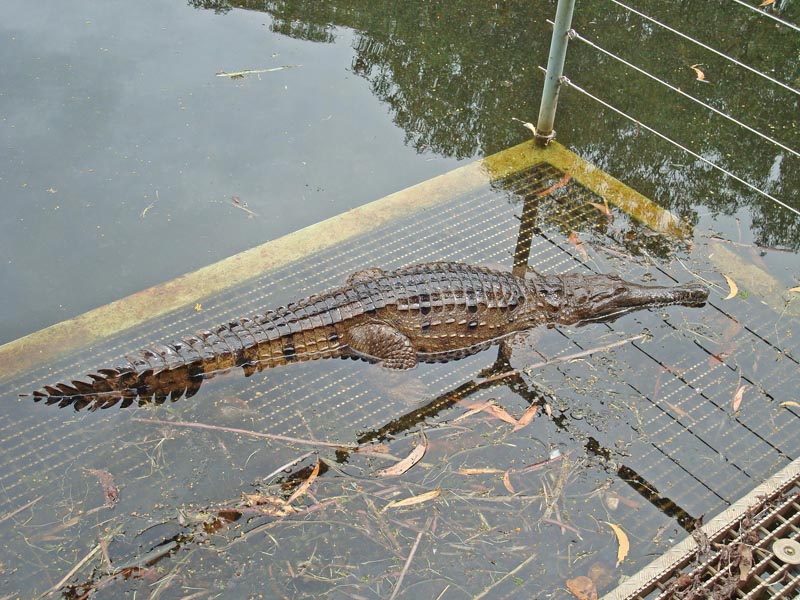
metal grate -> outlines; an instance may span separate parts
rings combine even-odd
[[[731,598],[742,599],[786,599],[800,596],[800,522],[800,460],[795,460],[791,465],[756,489],[645,568],[602,600],[683,600],[709,598],[720,600]]]
[[[722,303],[718,288],[702,313],[678,308],[644,312],[613,323],[584,328],[538,331],[511,349],[502,369],[517,368],[524,374],[476,392],[471,401],[494,400],[516,416],[534,402],[547,401],[554,414],[516,433],[489,420],[452,428],[452,421],[465,411],[451,399],[502,361],[495,351],[444,365],[425,365],[412,374],[426,389],[422,409],[388,394],[377,369],[350,361],[322,361],[298,364],[246,378],[236,374],[210,380],[193,400],[136,409],[76,413],[19,400],[17,394],[115,362],[123,352],[284,303],[342,283],[348,274],[369,266],[392,267],[429,260],[453,260],[508,267],[519,260],[545,273],[619,270],[626,279],[670,282],[690,279],[684,266],[713,278],[717,276],[698,250],[683,253],[674,222],[657,212],[650,225],[670,223],[669,235],[658,235],[616,208],[607,220],[599,209],[614,183],[590,188],[576,167],[534,162],[510,176],[459,187],[451,177],[426,188],[448,197],[321,248],[313,244],[245,281],[203,298],[201,311],[184,306],[4,380],[0,388],[0,572],[20,597],[49,590],[65,575],[73,585],[109,573],[98,552],[99,536],[108,541],[111,563],[122,566],[161,551],[159,568],[175,575],[174,597],[223,581],[244,597],[262,594],[266,569],[274,597],[389,597],[396,574],[390,566],[404,560],[428,517],[439,521],[420,538],[418,553],[404,582],[415,597],[438,597],[447,585],[491,598],[569,597],[563,581],[596,558],[616,554],[616,542],[597,523],[618,520],[634,542],[630,555],[617,569],[633,572],[673,543],[653,534],[663,528],[679,531],[701,514],[714,515],[797,456],[800,445],[797,410],[776,401],[798,386],[799,323],[772,311],[757,295]],[[201,547],[175,513],[229,501],[302,452],[284,444],[142,424],[139,417],[228,425],[263,432],[344,443],[385,440],[400,457],[423,426],[432,443],[425,469],[412,469],[393,485],[409,495],[437,487],[443,491],[439,502],[394,517],[391,547],[379,544],[381,537],[352,528],[381,507],[385,485],[369,476],[375,465],[367,455],[350,456],[345,469],[367,474],[357,483],[331,472],[321,473],[315,485],[319,500],[344,498],[316,515],[274,522],[269,530],[280,542],[281,561],[271,562],[268,538],[248,535],[264,523],[237,523],[225,541]],[[561,516],[584,537],[576,540],[554,525],[540,522],[539,471],[519,482],[521,493],[511,495],[498,476],[464,476],[455,472],[460,467],[517,467],[546,459],[554,446],[575,458]],[[560,363],[525,374],[528,365],[592,349],[648,331],[652,337],[596,353],[591,359]],[[111,471],[121,491],[118,506],[104,509],[93,470]],[[774,592],[773,563],[756,552],[753,572],[772,585],[755,594]],[[340,221],[316,226],[305,239],[325,237],[345,228]],[[628,501],[610,515],[599,497],[607,492]],[[731,397],[740,385],[748,385],[741,411],[731,411]],[[332,593],[330,564],[347,593]],[[298,579],[288,563],[309,570],[309,579]],[[126,584],[145,593],[150,583],[136,579]]]

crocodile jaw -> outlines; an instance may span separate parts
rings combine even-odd
[[[570,280],[565,280],[564,301],[558,316],[558,322],[565,324],[574,324],[581,325],[594,322],[608,322],[635,310],[675,305],[698,307],[706,302],[709,292],[708,288],[699,284],[687,284],[672,286],[647,286],[625,281],[614,275],[596,275],[587,277],[574,288],[570,284]]]

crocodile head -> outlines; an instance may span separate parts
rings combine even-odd
[[[608,322],[635,310],[673,305],[702,306],[707,299],[709,291],[705,286],[698,284],[687,284],[672,286],[648,286],[625,281],[615,274],[586,276],[575,274],[570,274],[557,277],[545,277],[546,284],[544,288],[546,303],[552,314],[551,322],[569,325],[575,324],[580,325],[593,322]]]

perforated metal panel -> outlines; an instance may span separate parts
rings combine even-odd
[[[244,378],[240,371],[209,380],[194,399],[133,409],[78,413],[32,403],[18,394],[113,363],[127,351],[279,305],[341,283],[349,273],[373,266],[388,268],[434,259],[512,267],[517,261],[545,273],[619,271],[626,279],[666,283],[703,278],[723,282],[706,255],[714,249],[700,241],[690,246],[672,224],[659,234],[615,208],[606,216],[603,199],[580,172],[538,160],[510,174],[460,188],[455,181],[451,196],[314,251],[204,298],[198,311],[195,302],[4,380],[0,392],[0,570],[10,595],[27,597],[53,588],[121,592],[162,588],[161,597],[179,597],[207,589],[223,589],[235,598],[267,593],[275,597],[389,597],[408,556],[414,551],[399,597],[489,597],[494,598],[567,597],[566,580],[615,555],[617,541],[602,522],[618,522],[633,542],[630,554],[611,574],[634,573],[703,514],[715,515],[798,456],[798,410],[781,402],[798,386],[798,323],[763,304],[756,289],[748,297],[722,302],[727,290],[718,286],[704,309],[676,307],[638,313],[610,324],[536,331],[508,345],[453,363],[425,366],[394,379],[365,363],[329,359],[293,365]],[[325,461],[301,512],[278,518],[267,514],[243,517],[216,530],[209,525],[222,506],[239,506],[243,492],[287,496],[307,477],[317,456]],[[523,430],[481,414],[458,422],[472,404],[492,400],[517,418],[533,403],[541,406],[538,418]],[[378,456],[309,447],[224,431],[222,427],[345,445],[387,445]],[[423,429],[430,445],[424,461],[396,480],[384,480],[375,473],[409,452]],[[389,500],[437,490],[437,499],[403,511],[382,510]],[[112,474],[120,500],[105,507],[100,474]],[[314,238],[335,233],[342,221],[315,228]],[[731,400],[744,384],[741,405],[734,411]],[[615,509],[601,501],[611,496],[621,500]],[[189,429],[185,423],[209,425],[218,429]],[[579,354],[575,360],[552,363],[552,359]],[[615,581],[598,582],[601,594]]]

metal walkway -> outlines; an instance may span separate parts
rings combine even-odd
[[[772,288],[755,283],[771,276],[744,270],[734,251],[711,242],[691,245],[691,230],[668,213],[555,144],[543,151],[526,144],[502,153],[0,348],[0,558],[1,598],[30,597],[54,590],[75,598],[94,593],[211,597],[222,589],[227,597],[387,598],[399,587],[397,598],[568,598],[567,583],[582,573],[603,593],[687,535],[701,515],[715,516],[798,456],[800,444],[796,390],[800,388],[798,309]],[[237,372],[209,380],[194,399],[132,409],[82,412],[36,404],[17,395],[115,363],[125,352],[271,307],[340,284],[349,273],[371,266],[391,267],[430,260],[452,260],[509,267],[527,264],[541,272],[616,270],[630,280],[687,281],[699,275],[717,284],[705,309],[670,308],[634,314],[612,324],[538,331],[512,343],[454,363],[424,366],[396,378],[362,362],[331,360],[297,364],[245,378]],[[375,473],[411,451],[423,431],[429,447],[423,461],[399,478],[380,478]],[[243,498],[286,498],[312,474],[315,463],[321,468],[308,493],[286,513]],[[491,400],[517,419],[534,403],[541,408],[534,422],[520,430],[485,411],[469,413]],[[727,302],[720,256],[728,274],[740,269],[741,296]],[[254,437],[241,430],[341,445],[338,449]],[[615,566],[619,542],[605,522],[618,524],[627,534],[631,551]],[[392,508],[389,501],[433,493],[408,508]]]

